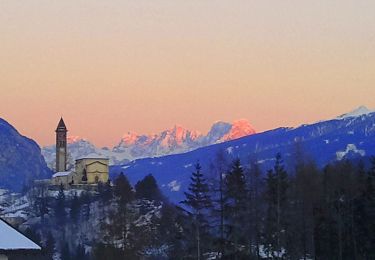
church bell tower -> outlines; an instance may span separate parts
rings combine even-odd
[[[67,131],[68,131],[66,127],[62,117],[61,118],[55,131],[56,133],[56,172],[61,172],[66,171],[67,163]]]

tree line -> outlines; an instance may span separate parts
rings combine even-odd
[[[245,164],[238,159],[229,161],[223,153],[219,153],[208,169],[203,170],[200,164],[196,164],[183,200],[177,206],[170,203],[162,194],[153,176],[149,175],[132,187],[125,175],[121,173],[112,183],[99,184],[96,194],[84,193],[66,199],[62,185],[55,198],[49,198],[39,191],[33,200],[42,222],[49,222],[48,228],[56,231],[53,237],[50,232],[43,232],[41,242],[46,247],[46,259],[51,259],[53,254],[58,252],[62,260],[81,259],[271,259],[375,259],[375,157],[371,161],[371,166],[366,168],[362,162],[342,161],[332,163],[321,169],[312,161],[297,155],[292,165],[286,166],[280,153],[275,156],[273,167],[265,171],[255,159]],[[80,238],[79,243],[71,242],[75,232],[69,232],[66,226],[78,232],[81,228],[96,233],[89,238]]]
[[[182,242],[186,259],[216,259],[360,259],[375,259],[375,157],[371,161],[371,168],[365,169],[363,162],[355,163],[348,161],[335,162],[319,169],[312,160],[297,158],[291,171],[287,172],[281,154],[276,154],[273,168],[263,173],[256,160],[245,166],[237,158],[227,166],[222,157],[217,159],[214,168],[217,178],[205,178],[201,171],[201,166],[197,164],[191,178],[190,186],[185,194],[186,200],[182,202],[182,211],[185,216]]]

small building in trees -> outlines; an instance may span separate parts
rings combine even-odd
[[[38,259],[38,256],[41,256],[41,247],[36,243],[31,240],[24,235],[18,230],[13,227],[4,220],[0,218],[0,260],[17,259],[28,259],[32,257],[34,259]]]

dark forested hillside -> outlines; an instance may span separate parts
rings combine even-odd
[[[367,167],[360,161],[343,160],[329,164],[321,168],[311,159],[304,157],[304,152],[300,149],[292,163],[285,164],[282,154],[276,153],[273,166],[263,172],[256,161],[244,164],[240,159],[232,160],[223,154],[217,154],[211,166],[210,178],[197,162],[191,172],[188,189],[180,203],[172,204],[162,196],[156,181],[152,175],[148,175],[133,187],[122,173],[110,184],[99,184],[97,191],[71,190],[48,191],[42,185],[31,188],[27,196],[30,204],[29,219],[24,225],[29,227],[29,232],[43,244],[46,251],[46,259],[51,259],[51,255],[57,255],[64,259],[240,259],[375,259],[375,158],[371,159],[371,164]]]
[[[329,163],[342,160],[375,155],[375,113],[369,114],[320,122],[295,128],[281,128],[249,136],[236,140],[206,147],[187,153],[156,158],[151,158],[134,161],[125,165],[111,167],[111,177],[117,176],[120,172],[124,172],[133,185],[148,174],[152,173],[159,183],[164,194],[169,197],[172,201],[177,202],[183,199],[183,193],[189,185],[189,177],[195,163],[200,160],[203,171],[210,172],[210,166],[218,152],[223,151],[230,159],[240,158],[244,164],[248,164],[250,160],[256,160],[264,172],[275,163],[275,153],[281,152],[288,167],[293,164],[297,144],[303,148],[305,154],[316,162],[319,169]]]
[[[0,187],[18,191],[20,191],[24,185],[36,179],[41,179],[51,177],[51,172],[48,168],[41,153],[39,146],[32,140],[19,134],[16,129],[4,120],[0,118]]]

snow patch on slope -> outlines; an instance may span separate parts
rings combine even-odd
[[[168,182],[168,187],[169,187],[171,191],[178,192],[180,190],[181,186],[181,184],[176,180],[171,181],[169,184]]]
[[[367,153],[363,150],[357,149],[356,145],[352,144],[348,144],[345,150],[344,151],[340,151],[336,152],[336,154],[337,160],[341,160],[345,158],[345,157],[351,153],[358,154],[361,156],[365,156],[366,154]]]
[[[375,112],[374,110],[371,110],[369,109],[365,106],[361,106],[357,108],[348,113],[346,113],[337,117],[339,119],[343,119],[347,118],[360,116],[369,114]]]

